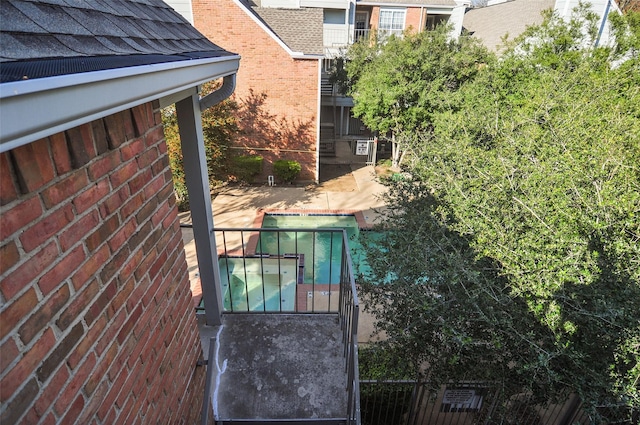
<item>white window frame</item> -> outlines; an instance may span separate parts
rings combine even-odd
[[[379,33],[386,36],[391,35],[401,36],[405,28],[406,18],[406,8],[385,8],[380,9],[378,28]],[[388,15],[388,14],[392,15],[390,21],[384,20],[384,27],[383,24],[383,15]],[[399,24],[401,20],[401,26]]]

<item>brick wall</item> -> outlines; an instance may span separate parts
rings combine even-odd
[[[265,158],[265,176],[272,173],[271,164],[274,159],[295,159],[301,163],[303,170],[298,180],[314,180],[316,171],[317,127],[319,86],[318,77],[319,67],[318,60],[302,59],[294,59],[274,40],[231,0],[193,0],[192,5],[196,28],[216,44],[227,50],[241,55],[240,69],[237,74],[237,86],[234,96],[236,100],[242,101],[252,98],[251,89],[257,95],[266,94],[264,105],[265,111],[274,116],[274,122],[281,123],[290,130],[280,128],[271,139],[254,139],[242,144],[258,149],[254,151]],[[306,152],[291,153],[285,150],[294,150]]]
[[[416,8],[406,8],[405,25],[405,29],[410,30],[414,32],[418,32],[424,29],[425,24],[426,20],[426,9]]]
[[[426,20],[426,9],[422,9],[418,7],[407,7],[405,10],[405,23],[404,27],[406,31],[410,29],[415,32],[420,31],[424,28]],[[372,6],[370,14],[370,27],[377,29],[379,25],[380,12],[381,8],[380,6]]]
[[[204,368],[195,366],[201,354],[197,325],[192,306],[185,258],[158,105],[146,104],[26,145],[0,155],[0,292],[2,304],[0,315],[0,424],[185,423],[194,423],[199,414],[204,388]]]

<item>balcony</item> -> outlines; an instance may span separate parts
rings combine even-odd
[[[338,25],[324,24],[323,35],[323,46],[327,57],[334,57],[341,54],[341,50],[349,46],[353,42],[353,38],[349,25]]]
[[[359,310],[347,233],[342,229],[214,229],[220,279],[219,288],[223,309],[222,326],[205,326],[203,315],[199,315],[201,333],[208,357],[208,383],[205,398],[211,406],[216,424],[254,424],[267,422],[273,424],[360,424],[357,354],[357,333]],[[203,423],[208,420],[208,412],[203,411]]]

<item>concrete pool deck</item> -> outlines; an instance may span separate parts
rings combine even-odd
[[[214,218],[214,226],[218,228],[244,228],[255,227],[254,223],[261,210],[316,210],[337,211],[352,210],[361,211],[368,226],[374,224],[378,217],[378,212],[386,208],[379,196],[385,192],[385,187],[377,181],[374,167],[363,164],[351,164],[350,168],[356,187],[349,191],[331,191],[332,185],[311,185],[304,187],[269,186],[251,187],[233,187],[223,190],[213,201],[212,206]],[[192,229],[183,228],[183,240],[188,266],[189,277],[194,298],[199,300],[201,293],[198,276],[197,261]],[[361,313],[361,317],[358,335],[359,342],[368,342],[373,331],[372,319],[366,313]],[[181,223],[189,224],[191,219],[189,211],[180,214]]]

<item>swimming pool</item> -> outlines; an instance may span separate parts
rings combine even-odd
[[[255,257],[225,257],[219,258],[221,281],[223,292],[223,306],[226,311],[295,311],[297,274],[299,265],[297,257],[293,258],[263,257],[257,256]]]
[[[338,286],[345,277],[345,264],[343,232],[347,235],[354,275],[366,271],[368,267],[360,240],[363,215],[349,214],[270,212],[261,211],[253,224],[259,231],[235,229],[223,229],[217,238],[224,248],[219,254],[220,273],[224,307],[224,311],[318,311],[335,308],[338,300]]]
[[[306,259],[313,259],[311,267],[304,267],[303,283],[312,284],[339,284],[340,272],[340,265],[343,254],[342,233],[322,233],[290,231],[262,233],[256,248],[257,252],[275,254],[298,253],[303,254]],[[295,228],[312,229],[319,229],[326,228],[346,230],[350,245],[357,237],[360,232],[354,215],[320,215],[312,214],[304,216],[295,214],[265,214],[262,223],[262,228],[279,229]]]

